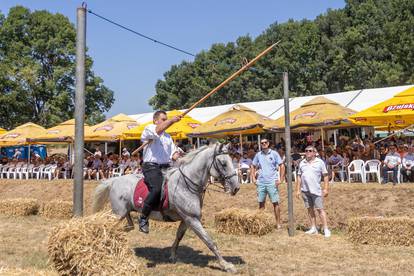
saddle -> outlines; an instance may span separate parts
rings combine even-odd
[[[145,200],[148,195],[149,191],[146,184],[145,183],[145,179],[141,178],[136,186],[134,193],[134,204],[136,209],[142,209],[144,205]],[[160,203],[153,211],[158,211],[162,213],[162,211],[168,209],[169,207],[168,185],[167,180],[163,181],[161,196]]]

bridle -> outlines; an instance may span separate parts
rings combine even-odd
[[[222,171],[219,167],[219,163],[223,169],[224,165],[220,162],[217,161],[217,157],[221,155],[225,155],[229,153],[223,151],[223,144],[220,144],[215,146],[212,161],[203,175],[202,179],[205,179],[205,173],[210,173],[211,169],[211,168],[215,167],[214,168],[219,175],[219,178],[223,179],[226,182],[230,180],[233,177],[237,176],[237,174],[234,170],[232,174],[227,175],[224,173]],[[208,183],[205,185],[202,184],[200,185],[192,180],[187,176],[186,176],[182,170],[181,165],[178,169],[180,173],[183,177],[187,187],[189,191],[195,194],[201,194],[207,189]]]

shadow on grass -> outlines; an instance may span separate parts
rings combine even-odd
[[[190,247],[186,246],[179,246],[177,253],[177,263],[191,264],[195,266],[202,267],[206,267],[210,261],[217,259],[214,255],[207,255],[198,250],[195,250]],[[140,248],[133,248],[136,256],[144,258],[150,262],[147,263],[147,267],[154,267],[158,264],[166,263],[170,263],[169,259],[171,247],[162,248],[148,247],[144,247]],[[223,256],[224,259],[229,262],[236,265],[241,264],[245,264],[244,260],[238,256]],[[217,269],[217,267],[208,266],[211,268]]]

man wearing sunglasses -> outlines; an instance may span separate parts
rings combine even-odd
[[[277,230],[281,228],[278,186],[280,184],[280,180],[278,172],[279,167],[282,163],[282,159],[278,153],[269,147],[269,142],[267,139],[261,140],[261,146],[262,150],[256,154],[253,160],[251,173],[253,182],[256,184],[258,200],[260,209],[265,209],[265,203],[266,195],[268,195],[273,204],[276,223]],[[259,174],[256,180],[256,172]]]
[[[312,227],[305,233],[310,234],[317,234],[315,208],[321,219],[324,229],[324,234],[326,238],[330,237],[331,233],[328,228],[326,214],[323,208],[323,197],[328,196],[329,178],[325,163],[320,159],[316,157],[316,149],[312,146],[308,146],[305,150],[305,159],[301,161],[299,165],[296,192],[297,198],[300,198],[301,194],[304,202],[305,208],[307,208],[310,221]],[[324,189],[321,188],[321,179],[322,175],[324,182]]]

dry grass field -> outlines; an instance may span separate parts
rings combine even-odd
[[[214,228],[214,214],[222,209],[231,207],[257,209],[255,188],[251,185],[244,185],[238,194],[234,197],[211,190],[205,195],[204,224],[218,245],[225,259],[235,264],[241,275],[284,275],[288,274],[299,275],[309,274],[324,275],[414,275],[414,247],[387,247],[353,244],[347,239],[346,230],[348,218],[355,216],[407,216],[414,217],[414,185],[382,186],[375,184],[334,184],[328,197],[325,202],[330,224],[334,231],[331,239],[325,239],[322,235],[314,236],[306,236],[302,231],[307,225],[306,214],[302,202],[295,199],[294,206],[295,217],[298,228],[294,237],[289,237],[286,229],[273,232],[262,237],[229,235],[216,232]],[[175,236],[174,228],[163,229],[159,227],[152,227],[149,235],[144,235],[135,230],[128,233],[129,243],[139,262],[143,264],[143,275],[217,275],[224,274],[219,268],[214,256],[192,232],[187,232],[178,251],[178,261],[175,265],[168,262],[169,250]],[[0,215],[0,274],[8,275],[5,268],[17,268],[29,271],[42,270],[46,274],[55,274],[48,263],[47,245],[48,234],[53,226],[58,224],[62,220],[48,219],[40,216],[8,217]],[[72,192],[72,181],[0,180],[0,200],[19,197],[35,198],[40,201],[61,200],[71,200]],[[97,183],[93,181],[85,181],[85,213],[90,214],[92,193]],[[287,224],[287,200],[285,187],[281,187],[283,224]],[[270,212],[270,204],[265,211]]]

